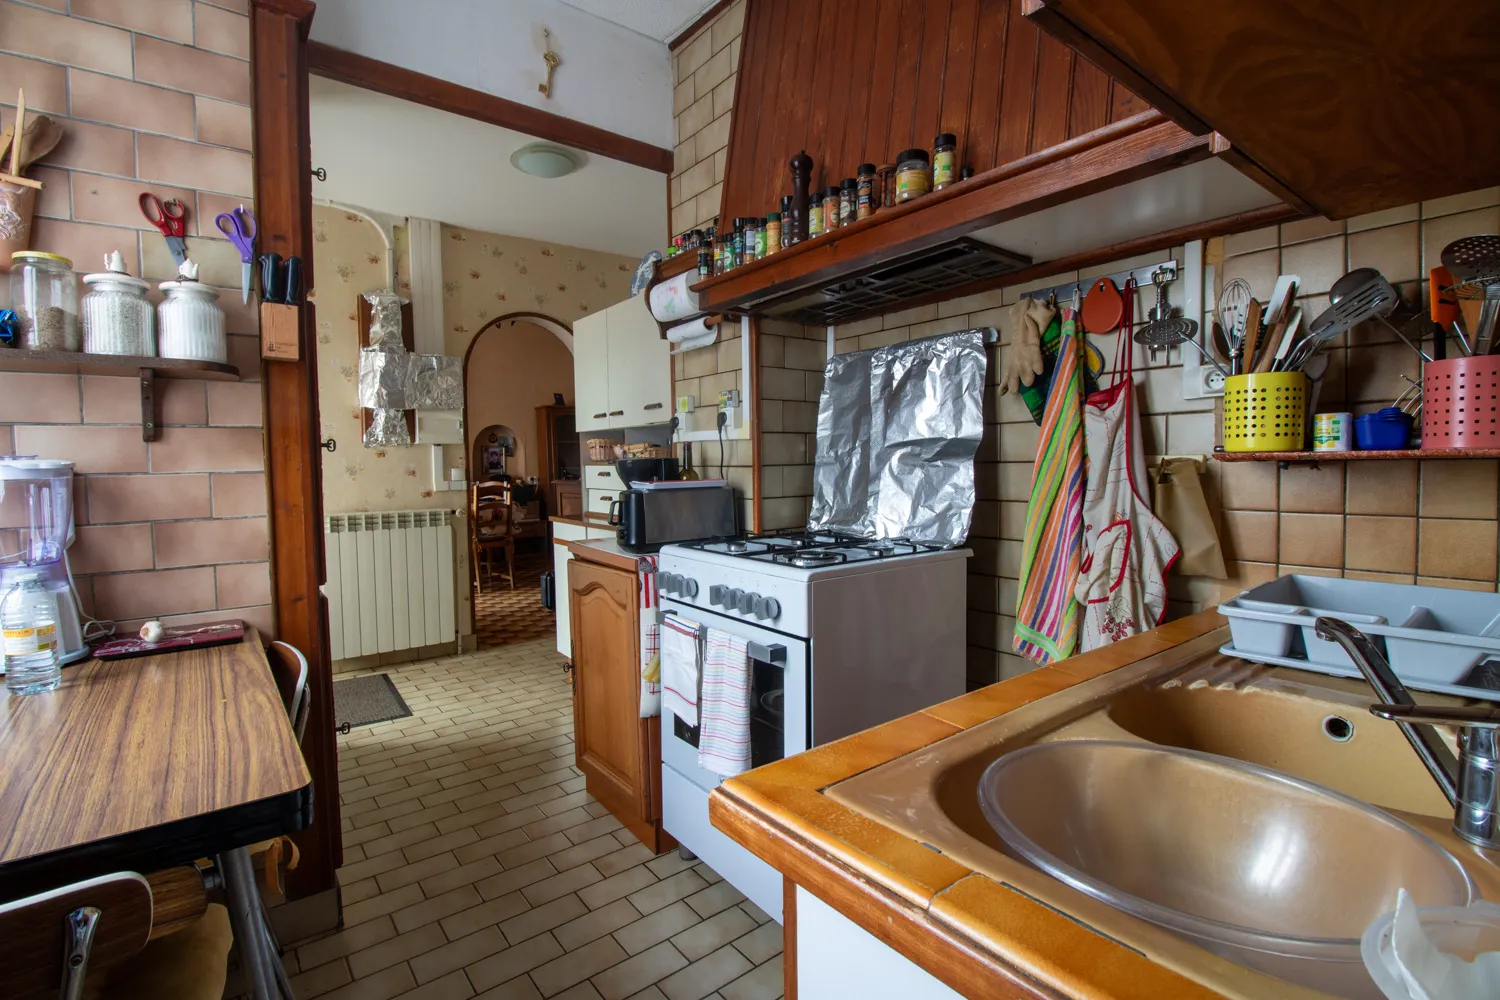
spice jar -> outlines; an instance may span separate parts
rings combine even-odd
[[[32,250],[13,252],[10,283],[11,305],[21,324],[20,346],[30,349],[77,352],[81,346],[78,316],[77,283],[70,258]]]
[[[823,226],[825,234],[838,229],[841,223],[840,204],[840,188],[836,186],[828,186],[824,191],[822,204],[824,213]]]
[[[158,307],[159,351],[160,357],[196,360],[223,363],[227,361],[227,346],[225,314],[217,304],[218,290],[197,282],[197,265],[189,259],[179,270],[180,280],[163,282],[158,286],[167,297]]]
[[[798,228],[794,216],[794,195],[783,195],[781,202],[781,245],[783,249],[794,245],[799,242]]]
[[[154,321],[155,309],[146,298],[149,282],[126,274],[123,256],[117,251],[105,256],[105,271],[84,276],[83,281],[90,289],[81,302],[82,348],[86,353],[154,357],[156,353]]]
[[[697,250],[697,273],[700,278],[708,277],[713,274],[713,251],[710,242],[703,242]]]
[[[871,217],[878,206],[875,190],[876,178],[876,166],[871,163],[863,163],[857,169],[856,194],[856,219],[863,219]]]
[[[744,264],[744,229],[745,221],[743,217],[734,219],[734,227],[730,245],[730,257],[726,264],[726,269],[734,269]]]
[[[902,203],[929,193],[931,180],[928,154],[922,149],[909,149],[899,154],[896,175],[896,203]]]
[[[767,215],[764,230],[765,254],[772,254],[783,248],[782,235],[781,214],[777,212],[771,212]]]
[[[875,208],[878,210],[895,206],[896,186],[895,179],[896,165],[888,163],[880,166],[877,170],[877,177],[876,192],[877,196]]]
[[[853,178],[847,178],[842,181],[840,188],[839,210],[841,227],[852,224],[857,219],[857,181]]]
[[[760,232],[761,220],[754,217],[747,217],[745,221],[744,234],[744,243],[745,247],[744,262],[749,263],[759,260],[760,252]]]
[[[821,236],[824,231],[824,216],[821,198],[814,197],[810,200],[807,212],[807,235],[809,239]]]
[[[941,190],[958,179],[956,151],[956,135],[949,133],[938,134],[934,141],[934,152],[932,160],[932,191]]]

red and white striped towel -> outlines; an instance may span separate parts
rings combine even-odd
[[[662,679],[661,706],[692,728],[699,724],[700,625],[668,614],[663,620],[660,630]]]
[[[640,717],[647,718],[661,715],[661,672],[659,627],[656,622],[657,605],[657,556],[639,556],[638,565],[641,612],[639,616],[640,649]]]
[[[751,768],[750,718],[751,712],[751,670],[746,640],[715,630],[709,630],[703,666],[698,762],[700,767],[723,776],[735,775]]]

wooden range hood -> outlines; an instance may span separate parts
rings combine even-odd
[[[1247,175],[1234,148],[1215,133],[1195,136],[1022,17],[1022,0],[876,0],[859,6],[840,0],[749,0],[719,217],[725,227],[739,216],[764,216],[791,188],[788,160],[803,148],[814,159],[813,188],[836,185],[862,162],[890,163],[903,148],[929,148],[939,131],[958,135],[960,164],[975,171],[971,178],[695,285],[705,310],[808,318],[807,305],[833,301],[874,274],[969,239],[1032,261],[1028,266],[976,281],[955,273],[953,282],[868,311],[880,312],[1011,284],[1217,235],[1257,228],[1308,214]]]

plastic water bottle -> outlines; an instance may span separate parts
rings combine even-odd
[[[3,647],[6,687],[13,694],[24,695],[53,690],[59,686],[61,676],[57,653],[57,609],[54,595],[43,587],[39,574],[21,577],[0,602],[0,631],[3,635]]]

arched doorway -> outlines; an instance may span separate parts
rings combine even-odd
[[[472,338],[464,355],[466,460],[470,482],[500,481],[510,485],[504,493],[515,501],[509,508],[517,529],[514,589],[501,575],[478,580],[472,572],[469,579],[476,637],[482,647],[541,638],[555,633],[555,615],[541,606],[538,591],[541,574],[552,565],[547,503],[532,484],[547,477],[548,429],[538,413],[560,400],[570,406],[573,398],[572,331],[567,325],[543,314],[513,313],[492,319]]]

